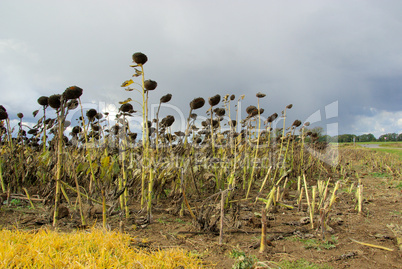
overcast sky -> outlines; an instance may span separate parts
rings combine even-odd
[[[82,100],[86,107],[111,110],[119,106],[118,102],[130,97],[141,102],[139,93],[126,91],[119,86],[133,74],[131,55],[135,52],[144,52],[149,58],[144,66],[146,79],[158,81],[158,88],[150,94],[151,102],[158,103],[161,96],[169,92],[174,96],[169,104],[179,109],[162,108],[161,114],[188,114],[190,101],[196,97],[207,98],[216,94],[236,94],[236,99],[245,93],[241,109],[244,116],[246,106],[257,104],[256,92],[263,92],[267,96],[259,101],[266,117],[275,112],[279,113],[291,102],[293,107],[288,113],[288,123],[296,119],[314,121],[331,135],[347,133],[361,134],[372,133],[376,136],[390,132],[402,133],[402,1],[367,1],[340,0],[292,1],[228,1],[167,1],[64,1],[0,0],[0,104],[6,107],[11,119],[15,119],[18,112],[24,113],[26,122],[35,122],[31,111],[40,108],[36,101],[40,96],[61,93],[69,86],[76,85],[84,89]],[[205,115],[206,106],[197,113]],[[133,102],[135,110],[141,110],[138,104]]]

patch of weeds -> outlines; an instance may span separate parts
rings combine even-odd
[[[184,224],[185,223],[187,222],[179,218],[177,218],[173,221]]]
[[[391,176],[387,173],[381,172],[374,172],[369,174],[372,175],[374,177],[384,178],[388,178]]]
[[[356,193],[357,189],[355,188],[352,189],[352,191],[350,187],[344,187],[346,188],[342,188],[341,191],[341,192],[349,194]]]
[[[232,258],[235,259],[235,262],[232,267],[234,269],[244,269],[253,268],[254,265],[257,260],[254,256],[247,256],[244,252],[235,250],[232,250],[230,254],[228,255]]]
[[[164,189],[165,196],[168,197],[171,192],[171,190],[169,189]]]
[[[402,215],[402,211],[393,210],[395,211],[391,211],[390,214],[397,215]]]
[[[326,264],[320,265],[312,263],[309,262],[303,259],[299,259],[301,260],[293,261],[283,261],[279,263],[278,264],[278,268],[285,269],[331,269],[334,268]]]
[[[395,188],[400,189],[398,190],[402,190],[402,181],[400,181],[394,184]]]
[[[297,237],[293,237],[289,238],[289,240],[296,241],[303,243],[305,249],[315,249],[319,251],[320,251],[324,249],[330,250],[328,249],[336,248],[337,239],[334,235],[333,237],[332,235],[331,240],[328,240],[322,241],[318,239],[305,239]]]
[[[161,224],[166,224],[166,220],[165,220],[161,217],[156,220],[156,221]]]
[[[10,205],[17,206],[21,204],[21,200],[17,199],[13,199],[10,201]]]

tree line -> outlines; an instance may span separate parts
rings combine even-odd
[[[399,134],[395,133],[389,133],[383,134],[377,138],[372,134],[371,133],[359,135],[351,134],[344,134],[333,136],[325,135],[324,133],[324,129],[321,127],[314,127],[316,128],[312,128],[312,131],[317,133],[319,138],[320,139],[317,141],[335,142],[341,143],[348,142],[393,142],[402,141],[402,133]]]
[[[340,142],[338,143],[347,142],[385,142],[392,141],[390,142],[402,141],[402,133],[399,134],[395,133],[389,133],[381,135],[378,139],[372,134],[370,133],[368,134],[359,135],[349,134],[344,134],[336,136],[331,137],[327,137],[325,138],[330,138],[326,141],[333,142]]]

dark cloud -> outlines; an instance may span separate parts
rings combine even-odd
[[[299,3],[284,1],[220,1],[210,2],[188,1],[155,1],[151,3],[138,1],[100,1],[95,4],[91,1],[1,1],[0,6],[0,80],[1,103],[15,114],[21,111],[27,115],[37,108],[36,100],[39,96],[60,93],[68,86],[77,85],[84,89],[83,102],[114,104],[129,97],[139,100],[141,95],[125,92],[120,83],[132,77],[133,69],[129,67],[132,53],[139,51],[147,54],[149,59],[145,66],[146,77],[158,81],[158,87],[150,97],[151,102],[158,103],[161,95],[173,93],[171,104],[182,109],[185,116],[189,109],[188,103],[196,96],[207,98],[217,93],[226,94],[246,95],[242,107],[256,103],[255,93],[262,92],[268,94],[261,102],[267,116],[275,112],[280,113],[288,103],[293,103],[294,107],[289,113],[289,123],[296,119],[305,120],[317,111],[325,111],[325,107],[338,100],[339,132],[359,132],[356,125],[369,132],[370,128],[361,127],[367,118],[379,125],[371,130],[377,132],[388,127],[390,132],[401,132],[399,125],[383,125],[385,115],[398,123],[400,113],[402,57],[402,19],[398,12],[402,7],[402,3],[397,1],[304,1]],[[322,112],[321,124],[325,126],[329,121]]]

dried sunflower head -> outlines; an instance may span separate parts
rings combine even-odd
[[[275,121],[275,120],[278,116],[278,114],[277,113],[273,113],[272,115],[268,117],[267,122],[270,123],[274,121]]]
[[[208,100],[210,105],[213,106],[217,105],[217,103],[218,105],[221,99],[221,96],[218,94],[214,96],[209,98],[209,100]]]
[[[133,61],[138,64],[141,65],[145,64],[146,63],[148,59],[146,55],[140,52],[137,52],[132,55],[132,57]]]
[[[215,114],[219,116],[224,116],[225,114],[225,109],[223,108],[218,108],[214,109]]]
[[[98,124],[91,124],[91,127],[93,131],[99,131],[100,127]]]
[[[122,105],[121,106],[119,110],[126,113],[132,113],[134,112],[133,107],[130,103],[126,103]]]
[[[147,121],[147,124],[144,123],[144,128],[151,128],[152,124],[152,122],[151,121]]]
[[[293,106],[293,104],[290,104],[286,106],[287,109],[291,109]]]
[[[77,100],[75,99],[73,99],[67,102],[67,107],[69,110],[73,110],[77,108],[79,104]]]
[[[53,108],[56,109],[60,108],[61,104],[61,97],[63,97],[59,94],[55,94],[50,96],[49,95],[48,101],[48,105]]]
[[[170,101],[172,97],[172,94],[167,94],[165,95],[160,98],[160,102],[162,103],[166,103]]]
[[[174,132],[176,136],[183,137],[185,136],[185,133],[181,131],[176,131],[178,132]]]
[[[295,120],[292,125],[292,126],[299,127],[301,125],[301,121],[299,120]]]
[[[120,129],[120,126],[117,124],[115,124],[112,128],[113,134],[116,135],[117,135]]]
[[[65,100],[77,99],[78,98],[82,95],[83,91],[80,87],[74,86],[70,86],[72,87],[69,87],[64,91],[63,96]]]
[[[205,102],[205,100],[201,97],[200,97],[193,99],[190,103],[190,108],[194,110],[198,109],[204,106]]]
[[[258,98],[262,98],[266,96],[266,94],[259,92],[256,94],[257,99]]]
[[[28,129],[28,134],[35,135],[37,134],[38,130],[39,129],[34,128],[29,130]]]
[[[170,115],[166,116],[166,117],[162,119],[161,123],[162,127],[169,127],[173,124],[175,120],[174,116]]]
[[[235,95],[233,93],[230,97],[230,100],[234,101],[233,100],[235,99]]]
[[[255,110],[257,110],[257,108],[255,106],[251,105],[247,107],[246,110],[247,113],[250,114]]]
[[[157,86],[157,82],[152,80],[146,80],[144,83],[145,90],[148,91],[154,90]]]
[[[131,142],[134,142],[135,141],[137,137],[137,133],[130,133],[129,132],[128,137]]]
[[[75,126],[74,128],[73,126],[72,133],[77,134],[81,132],[82,130],[83,129],[79,126]]]
[[[23,113],[18,113],[17,116],[18,118],[22,119],[24,117]]]
[[[93,120],[97,114],[97,111],[94,109],[90,109],[86,112],[86,116],[87,116],[89,120]]]
[[[40,105],[45,107],[48,106],[48,97],[46,96],[43,96],[39,97],[37,101]]]
[[[8,118],[8,115],[6,111],[2,110],[0,110],[0,120],[4,120]]]

